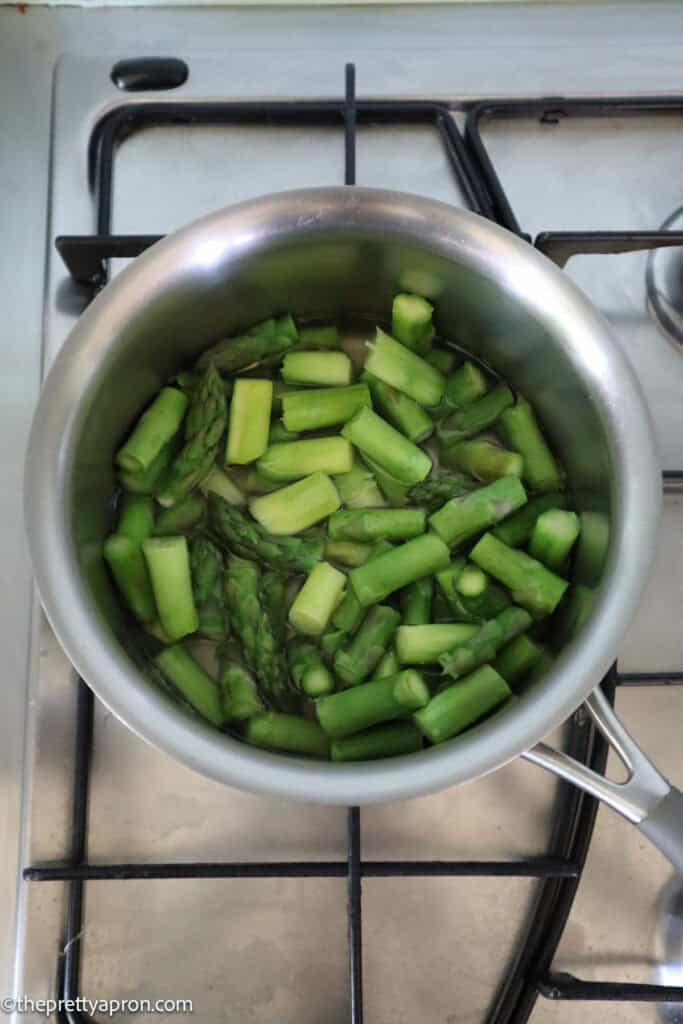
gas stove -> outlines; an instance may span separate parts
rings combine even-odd
[[[124,728],[76,678],[40,612],[36,611],[32,664],[16,990],[40,996],[190,999],[203,1020],[375,1024],[506,1022],[676,1020],[679,977],[659,964],[656,906],[669,868],[634,829],[592,801],[520,760],[473,784],[420,800],[359,810],[296,806],[224,789],[154,751]],[[678,724],[683,708],[683,662],[678,625],[683,587],[680,490],[683,360],[675,315],[678,248],[648,248],[683,236],[660,237],[679,227],[683,95],[586,96],[573,80],[564,95],[516,94],[514,73],[505,72],[511,94],[478,92],[475,67],[467,91],[445,62],[377,49],[348,67],[324,53],[189,59],[117,65],[112,59],[65,57],[55,74],[44,324],[44,369],[101,284],[156,238],[213,209],[266,192],[344,182],[416,192],[469,208],[535,240],[560,262],[611,322],[650,400],[665,471],[665,511],[657,567],[614,670],[603,684],[634,734],[675,784],[683,783]],[[600,769],[619,770],[581,709],[553,741]]]

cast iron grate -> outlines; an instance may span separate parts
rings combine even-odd
[[[58,998],[75,1002],[80,994],[84,892],[86,881],[146,879],[297,878],[341,877],[347,881],[347,948],[351,1024],[363,1023],[362,946],[362,878],[385,877],[526,877],[540,879],[540,889],[527,929],[488,1015],[488,1024],[523,1024],[529,1019],[539,994],[551,999],[593,999],[683,1002],[683,987],[585,981],[552,972],[552,963],[573,903],[591,841],[597,808],[596,800],[563,782],[559,784],[556,818],[547,855],[510,861],[370,861],[362,859],[360,809],[347,809],[347,859],[339,861],[90,864],[87,857],[88,808],[95,699],[88,686],[78,680],[70,856],[67,862],[26,867],[22,876],[29,881],[68,881],[68,897],[62,949],[57,966]],[[466,144],[451,113],[459,106],[436,101],[356,100],[354,65],[346,65],[345,99],[298,102],[127,103],[111,111],[95,128],[89,146],[90,184],[97,198],[97,234],[85,236],[60,236],[55,243],[73,279],[95,292],[106,282],[110,258],[137,256],[161,236],[110,235],[113,168],[117,144],[134,130],[164,123],[204,124],[323,125],[338,124],[345,129],[345,185],[355,185],[357,123],[431,123],[440,135],[452,169],[469,208],[521,234],[479,134],[480,121],[491,116],[560,116],[576,102],[563,100],[478,104],[469,111]],[[591,232],[571,237],[549,233],[538,237],[538,246],[562,263],[560,257],[586,251],[612,252],[668,244],[683,244],[683,237],[656,233],[614,233],[611,239]],[[609,745],[580,708],[570,720],[567,751],[599,773],[605,769]],[[617,685],[663,685],[683,683],[683,672],[619,675],[615,665],[601,683],[611,702]],[[637,101],[651,109],[683,109],[683,99]],[[90,1018],[77,1011],[61,1010],[59,1022],[94,1024]],[[680,491],[683,471],[665,473],[664,491]],[[580,109],[600,110],[615,101],[584,100]],[[155,88],[153,74],[147,87]]]

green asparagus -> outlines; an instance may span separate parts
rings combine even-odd
[[[152,537],[143,542],[143,551],[150,577],[160,623],[169,637],[175,642],[198,629],[198,617],[193,598],[189,553],[187,542],[185,536]]]
[[[118,475],[119,481],[124,490],[131,493],[149,496],[154,495],[159,486],[162,479],[173,456],[176,446],[175,440],[164,445],[156,456],[145,470],[127,471],[120,469]]]
[[[428,512],[434,512],[450,499],[462,496],[476,489],[479,485],[473,478],[461,473],[443,473],[438,477],[430,477],[423,482],[412,487],[408,493],[408,499],[411,504],[422,506]]]
[[[122,499],[120,509],[117,531],[119,535],[126,536],[139,545],[154,531],[154,503],[151,497],[139,494],[125,494]]]
[[[334,666],[336,674],[348,686],[355,686],[363,682],[372,672],[390,644],[401,620],[400,614],[390,606],[376,605],[368,613],[348,645],[338,650],[334,657]]]
[[[532,408],[525,399],[519,398],[515,406],[505,411],[500,418],[499,428],[506,445],[523,455],[524,465],[523,475],[532,490],[542,491],[563,489],[563,475],[541,431]]]
[[[446,376],[451,373],[455,364],[456,356],[454,352],[446,349],[434,349],[425,355],[425,359],[433,366]]]
[[[409,713],[425,706],[429,701],[429,691],[420,673],[409,668],[391,676],[369,682],[320,698],[316,703],[316,713],[320,724],[327,735],[334,739],[344,738],[378,724],[406,717]]]
[[[566,503],[566,496],[561,492],[548,492],[550,493],[530,497],[526,505],[497,525],[492,531],[497,538],[512,547],[517,547],[525,544],[531,536],[535,522],[541,513],[551,508],[563,508]]]
[[[399,507],[407,504],[410,488],[363,453],[361,457],[376,481],[380,491],[387,503],[394,507]]]
[[[199,484],[200,489],[205,495],[214,494],[218,495],[224,501],[231,505],[239,506],[246,504],[246,499],[240,490],[231,478],[217,466],[214,466],[203,480]]]
[[[251,514],[269,534],[288,535],[299,533],[335,512],[339,508],[340,502],[338,493],[330,477],[323,473],[317,472],[283,488],[275,492],[253,499],[250,503]]]
[[[219,647],[219,682],[223,697],[223,711],[226,720],[241,722],[265,710],[255,679],[244,663],[239,646],[231,640]]]
[[[333,325],[323,325],[321,326],[307,326],[299,328],[299,341],[297,346],[298,350],[313,349],[311,350],[323,349],[327,350],[340,348],[341,344],[341,340],[338,328]]]
[[[497,617],[486,622],[467,640],[452,650],[440,656],[439,661],[445,673],[456,679],[469,673],[480,666],[492,660],[502,647],[527,629],[532,624],[532,617],[522,608],[511,606],[502,611]]]
[[[278,319],[272,318],[257,325],[243,335],[230,337],[219,341],[204,352],[197,361],[197,368],[202,369],[212,363],[220,373],[233,373],[246,367],[280,355],[290,349],[297,342],[297,330],[290,316]]]
[[[272,398],[272,380],[239,378],[235,381],[232,399],[230,405],[226,455],[226,462],[243,465],[255,461],[267,450]]]
[[[411,441],[417,444],[427,439],[434,432],[434,424],[431,418],[420,405],[407,395],[385,383],[366,371],[362,379],[368,384],[374,404],[385,417],[403,434]]]
[[[357,542],[343,540],[339,541],[328,539],[325,545],[325,557],[332,562],[338,562],[345,566],[353,567],[363,564],[367,559],[371,551],[371,545]]]
[[[418,729],[410,722],[397,722],[377,726],[344,738],[332,740],[330,747],[331,760],[343,762],[372,760],[392,756],[399,756],[419,751],[422,747],[422,736]]]
[[[349,588],[334,614],[332,621],[334,626],[338,630],[342,630],[347,633],[354,633],[363,618],[364,610],[357,598],[352,588]],[[378,540],[371,548],[368,557],[365,561],[375,559],[386,552],[392,550],[392,546],[387,540]]]
[[[322,536],[290,537],[286,536],[276,537],[268,535],[263,529],[240,509],[230,505],[215,495],[209,497],[209,522],[214,538],[227,549],[246,558],[265,563],[281,572],[308,572],[322,558],[324,543]]]
[[[482,398],[458,408],[449,416],[440,423],[437,431],[440,441],[447,446],[471,437],[487,429],[497,421],[503,411],[514,404],[514,395],[510,389],[501,385],[490,391]]]
[[[393,337],[408,348],[423,356],[429,353],[435,331],[432,323],[433,307],[427,300],[417,295],[402,293],[394,297],[392,308],[392,333]]]
[[[158,536],[170,535],[188,531],[202,523],[206,514],[206,502],[203,496],[199,494],[190,494],[179,502],[162,510],[157,518],[153,533]]]
[[[402,669],[395,649],[392,645],[385,653],[377,665],[373,673],[374,679],[379,679],[396,674]]]
[[[481,718],[511,696],[511,691],[505,680],[490,666],[485,665],[442,691],[432,698],[426,706],[416,712],[413,717],[416,724],[429,741],[435,744],[442,742],[458,734]]]
[[[430,472],[432,465],[430,458],[419,448],[370,409],[364,407],[342,427],[342,435],[376,463],[381,466],[400,482],[409,485],[421,482]]]
[[[401,625],[397,631],[396,640],[396,650],[399,661],[402,665],[426,665],[438,663],[441,656],[467,641],[476,634],[478,626],[464,623],[446,623],[440,624],[430,623],[421,625],[409,626]]]
[[[487,380],[482,370],[473,362],[466,360],[447,380],[445,388],[445,396],[448,402],[456,406],[466,406],[476,401],[484,396],[488,389]]]
[[[224,721],[224,714],[220,690],[215,682],[180,643],[166,648],[155,657],[154,662],[164,676],[196,711],[215,726],[220,727]]]
[[[449,551],[443,541],[435,533],[431,532],[410,540],[377,558],[351,570],[349,577],[351,585],[361,605],[365,607],[379,602],[395,591],[426,576],[431,575],[446,567],[449,561]]]
[[[523,476],[523,458],[518,453],[510,451],[491,441],[484,439],[475,439],[441,447],[441,462],[445,465],[462,471],[484,482],[494,481],[499,478],[510,475]]]
[[[326,759],[329,755],[329,743],[326,735],[316,722],[290,714],[271,712],[265,712],[249,718],[246,724],[244,735],[246,742],[252,745],[267,749],[279,750]]]
[[[381,539],[394,540],[409,539],[424,533],[426,522],[425,512],[421,509],[383,509],[357,509],[334,512],[330,517],[328,524],[329,537],[333,540],[348,540],[369,542]]]
[[[288,383],[292,383],[341,387],[352,384],[352,366],[351,361],[346,353],[332,351],[320,352],[298,351],[287,354],[283,361],[281,373],[284,380]]]
[[[532,640],[526,633],[522,633],[507,644],[500,650],[491,666],[513,687],[521,681],[540,659],[543,653],[543,648]]]
[[[151,622],[157,618],[156,604],[147,568],[139,542],[121,534],[113,534],[105,541],[103,553],[118,588],[135,617],[143,622]]]
[[[529,544],[529,552],[532,557],[536,558],[553,571],[561,569],[567,558],[580,532],[580,521],[577,514],[567,510],[551,509],[541,513],[535,523]]]
[[[342,437],[321,437],[271,445],[255,464],[262,475],[271,480],[285,482],[295,480],[319,471],[331,475],[348,473],[353,467],[353,450],[351,444]]]
[[[421,405],[434,406],[439,403],[443,395],[446,381],[444,375],[418,355],[377,327],[375,341],[368,344],[368,353],[365,363],[365,369],[376,377],[412,398]]]
[[[486,533],[480,540],[470,553],[471,559],[488,573],[500,581],[512,591],[513,599],[516,603],[538,615],[547,615],[554,611],[568,586],[567,582],[550,571],[538,561],[525,553],[507,546],[490,533]]]
[[[211,541],[203,537],[197,537],[191,542],[189,550],[193,595],[198,617],[198,632],[211,639],[221,639],[227,634],[229,625],[224,596],[224,562],[222,553]]]
[[[319,635],[324,632],[341,598],[346,582],[346,575],[325,561],[316,564],[295,599],[289,611],[289,622],[296,631],[309,635]]]
[[[315,389],[285,392],[282,396],[282,419],[285,427],[291,431],[298,432],[323,429],[345,423],[362,408],[371,406],[371,397],[367,384],[359,384],[346,387]]]
[[[352,467],[348,472],[335,476],[334,481],[343,504],[348,508],[372,508],[385,506],[386,502],[371,470],[355,457]]]
[[[164,387],[141,417],[124,445],[117,453],[116,460],[121,469],[129,473],[143,472],[150,469],[152,463],[180,427],[188,405],[188,398],[182,391],[168,387]]]
[[[404,626],[422,625],[431,622],[431,608],[434,590],[434,577],[426,577],[409,585],[402,591],[401,598],[402,622]]]
[[[518,477],[514,476],[506,476],[497,481],[464,496],[452,499],[429,517],[429,525],[449,546],[456,546],[499,521],[524,504],[526,500],[526,493]]]
[[[268,438],[268,443],[269,447],[279,443],[298,441],[300,436],[297,432],[288,431],[280,421],[271,421]]]
[[[320,652],[313,644],[302,639],[293,639],[288,648],[288,660],[291,677],[296,687],[310,698],[317,698],[334,691],[335,685],[333,675],[325,665]]]

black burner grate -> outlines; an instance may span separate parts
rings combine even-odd
[[[376,877],[531,877],[542,882],[534,910],[517,952],[488,1015],[488,1024],[523,1024],[529,1019],[539,994],[551,999],[683,1002],[683,988],[585,981],[552,972],[552,962],[572,907],[592,837],[597,807],[596,800],[562,781],[550,847],[546,856],[509,861],[364,861],[361,850],[361,814],[358,807],[347,810],[347,857],[345,861],[232,863],[90,864],[87,857],[88,805],[95,701],[91,690],[80,680],[78,690],[70,857],[66,863],[29,866],[22,875],[29,881],[68,881],[69,887],[63,947],[58,966],[58,998],[75,1002],[80,994],[84,888],[88,880],[343,877],[347,879],[348,963],[351,1024],[363,1024],[362,949],[362,878]],[[295,102],[127,103],[108,113],[95,128],[89,146],[90,183],[97,197],[97,234],[85,236],[60,236],[55,243],[73,279],[95,291],[106,283],[108,259],[137,256],[160,237],[110,235],[113,169],[116,145],[130,133],[145,126],[173,123],[199,124],[338,125],[345,131],[345,184],[355,185],[356,125],[364,123],[433,124],[442,141],[453,172],[470,209],[522,234],[480,136],[480,124],[494,117],[537,117],[546,121],[576,114],[603,116],[608,114],[683,111],[683,99],[498,101],[479,103],[469,109],[465,141],[452,114],[466,106],[435,101],[355,100],[355,67],[347,64],[345,99]],[[655,233],[545,233],[535,243],[561,264],[577,252],[613,252],[683,243],[683,235]],[[597,772],[604,772],[609,746],[581,708],[569,722],[568,752]],[[683,672],[618,675],[615,666],[602,682],[610,702],[618,685],[663,685],[683,683]],[[679,491],[683,480],[683,470],[665,473],[664,491]],[[69,1024],[94,1023],[81,1012],[62,1010],[58,1019]]]

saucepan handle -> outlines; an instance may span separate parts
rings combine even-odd
[[[586,791],[622,815],[638,827],[674,866],[678,873],[683,875],[683,793],[674,787],[661,775],[628,733],[601,691],[598,687],[586,701],[586,708],[597,726],[628,769],[628,779],[622,783],[615,782],[593,771],[563,752],[557,750],[541,742],[523,756]]]

